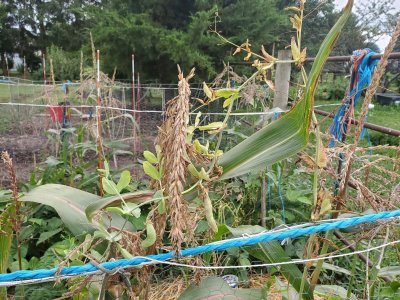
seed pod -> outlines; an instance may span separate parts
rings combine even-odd
[[[156,232],[152,223],[150,222],[149,221],[146,225],[146,231],[147,235],[145,240],[142,241],[141,245],[143,248],[147,248],[153,245],[156,241]]]

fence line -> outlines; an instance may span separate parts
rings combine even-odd
[[[20,281],[36,279],[39,280],[56,280],[56,275],[59,274],[61,278],[76,276],[90,275],[103,272],[107,270],[118,272],[120,269],[148,264],[161,263],[168,260],[200,254],[213,251],[221,251],[236,247],[248,246],[260,243],[272,241],[281,240],[333,230],[346,228],[366,223],[375,222],[381,220],[386,220],[400,216],[400,209],[393,211],[388,211],[340,220],[330,223],[325,223],[308,227],[291,229],[279,232],[264,232],[249,236],[243,235],[240,237],[216,242],[182,250],[178,257],[173,251],[161,254],[145,256],[146,257],[135,257],[131,259],[122,259],[114,261],[104,262],[97,267],[95,264],[88,264],[81,266],[76,266],[66,267],[59,270],[56,268],[50,269],[28,270],[23,270],[5,274],[0,274],[0,286],[7,286],[6,284],[16,285]]]
[[[126,112],[145,113],[156,113],[161,114],[165,112],[161,110],[136,110],[125,108],[112,107],[104,106],[79,105],[67,105],[66,108],[77,108],[75,109],[84,108],[96,108],[108,110],[114,110]],[[276,109],[271,111],[261,112],[248,112],[232,113],[229,115],[236,116],[242,116],[265,115],[272,115],[278,113],[287,112],[287,110]],[[13,106],[17,106],[40,107],[45,107],[43,108],[55,106],[55,104],[40,104],[18,103],[14,103],[0,102],[0,105]],[[220,112],[222,113],[212,112],[202,112],[202,115],[226,115],[226,113]],[[198,114],[192,111],[191,115],[196,115]]]

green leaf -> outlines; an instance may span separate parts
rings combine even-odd
[[[158,202],[158,206],[157,208],[159,213],[161,214],[165,213],[166,209],[165,201],[163,193],[164,190],[159,190],[154,194],[153,199],[156,202]]]
[[[351,276],[351,271],[341,267],[327,263],[324,262],[322,265],[322,268],[328,270],[334,271],[335,272],[342,273],[346,275]],[[318,263],[313,263],[314,266],[318,265],[316,264]]]
[[[378,276],[381,277],[390,277],[394,280],[396,277],[400,276],[400,266],[387,266],[389,267],[385,267],[378,270]]]
[[[143,191],[138,191],[129,193],[125,193],[118,196],[113,196],[101,199],[101,201],[96,201],[87,206],[88,207],[84,210],[88,220],[92,220],[93,216],[101,210],[105,208],[113,205],[117,205],[121,203],[121,196],[125,202],[142,203],[151,200],[155,192],[147,190]],[[123,212],[123,210],[120,211]]]
[[[200,175],[198,171],[193,164],[189,164],[188,166],[188,170],[192,176],[193,176],[197,178],[199,178],[199,174]]]
[[[238,95],[239,93],[239,89],[231,89],[227,88],[225,89],[220,89],[215,91],[215,95],[218,97],[221,97],[226,98],[230,97],[234,95]]]
[[[108,232],[104,230],[98,230],[94,232],[93,235],[96,238],[102,238],[111,242],[115,242],[120,240],[122,237],[122,236],[121,232],[118,231]]]
[[[203,84],[203,88],[204,92],[209,99],[213,99],[213,95],[211,90],[204,81]]]
[[[295,105],[291,110],[276,121],[271,123],[231,149],[223,155],[219,160],[219,164],[223,169],[223,173],[220,179],[226,179],[244,174],[253,170],[258,170],[274,163],[278,162],[295,154],[305,147],[308,143],[312,109],[314,102],[314,94],[318,83],[318,79],[325,63],[342,29],[351,13],[351,9],[353,4],[353,0],[349,0],[348,3],[339,19],[325,38],[316,57],[311,70],[309,74],[304,93],[304,98]]]
[[[59,228],[51,231],[43,232],[41,233],[37,242],[36,245],[38,245],[43,242],[46,241],[55,235],[63,230],[63,228]]]
[[[120,252],[125,259],[132,259],[134,256],[127,251],[126,249],[121,246],[122,245],[117,244],[117,246]]]
[[[304,196],[300,196],[302,197],[297,198],[297,201],[303,203],[303,204],[312,205],[313,203],[312,204],[312,199],[309,198]]]
[[[107,160],[105,160],[104,163],[104,172],[106,173],[104,173],[107,178],[111,175],[110,174],[109,164]]]
[[[111,195],[117,195],[119,193],[118,189],[116,185],[113,181],[108,179],[109,178],[103,177],[102,179],[102,183],[104,191],[108,194]]]
[[[34,270],[39,268],[39,264],[40,262],[39,258],[38,258],[34,256],[29,260],[29,262],[28,266],[30,270]]]
[[[125,213],[125,214],[129,215],[133,215],[135,218],[139,218],[141,214],[141,210],[136,203],[125,203],[127,204],[123,204],[123,209]]]
[[[156,232],[154,227],[152,223],[150,222],[149,221],[146,225],[146,239],[142,241],[141,245],[143,248],[147,248],[153,245],[156,241]]]
[[[159,162],[156,156],[151,152],[146,150],[143,154],[145,159],[149,162],[153,164],[157,164]]]
[[[198,126],[198,129],[202,131],[216,130],[220,128],[223,124],[223,122],[212,122],[208,124],[203,126]]]
[[[229,106],[233,101],[239,98],[239,96],[240,95],[236,94],[231,96],[230,97],[225,99],[223,103],[223,108],[225,108]]]
[[[120,178],[117,184],[117,185],[118,192],[120,192],[129,185],[129,184],[131,180],[131,175],[129,171],[128,170],[124,170],[121,174]]]
[[[297,190],[292,190],[290,189],[286,191],[286,198],[290,201],[296,201],[302,194],[302,192]]]
[[[260,243],[256,245],[248,246],[244,247],[244,250],[248,252],[252,256],[262,261],[268,263],[289,262],[292,260],[277,241],[270,241],[272,242]],[[284,264],[279,267],[281,273],[296,291],[299,293],[302,279],[302,273],[295,264]],[[244,234],[256,234],[265,231],[265,228],[258,226],[245,225],[235,228],[228,227],[231,233],[236,237],[242,236]],[[303,299],[313,300],[313,294],[310,286],[308,282],[305,282],[303,293]]]
[[[85,232],[94,232],[98,227],[98,223],[89,221],[86,215],[85,211],[91,204],[100,203],[107,199],[102,199],[100,196],[88,193],[71,187],[58,184],[48,184],[37,187],[20,199],[21,201],[38,203],[50,206],[54,208],[68,229],[75,235],[79,235]],[[115,214],[111,214],[111,226],[121,228],[125,222],[123,218]],[[134,230],[133,226],[128,222],[125,223],[125,229],[130,230]],[[103,216],[103,220],[105,224],[110,224],[107,216]]]
[[[45,163],[50,167],[56,166],[63,163],[59,160],[52,156],[50,156],[46,159]]]
[[[146,174],[152,178],[152,179],[157,180],[157,181],[161,179],[161,177],[158,171],[157,170],[150,162],[146,161],[144,162],[143,163],[143,169],[145,173]]]
[[[194,127],[197,127],[198,126],[200,122],[200,118],[202,114],[200,111],[199,111],[196,116],[195,121]]]
[[[315,294],[319,295],[324,297],[324,299],[335,300],[347,299],[351,300],[355,300],[358,298],[354,295],[352,294],[351,293],[350,298],[347,298],[347,290],[344,288],[340,286],[336,285],[317,285],[315,289]]]
[[[209,277],[202,280],[199,286],[195,285],[190,286],[179,296],[178,300],[194,300],[217,299],[235,299],[258,300],[262,299],[262,289],[234,289],[229,286],[222,278],[218,277]]]
[[[12,224],[11,222],[12,206],[7,206],[0,214],[0,226],[1,230],[0,239],[0,273],[6,273],[8,267],[9,257],[11,252],[11,248],[13,236]]]

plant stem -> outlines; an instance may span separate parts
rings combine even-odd
[[[321,138],[318,123],[316,116],[314,112],[312,112],[312,120],[314,124],[315,130],[316,141],[315,162],[314,168],[313,185],[313,198],[314,208],[317,204],[318,198],[318,184],[319,164],[318,166],[319,160],[319,154],[320,156],[319,150],[321,142]]]
[[[301,296],[303,293],[306,280],[307,282],[308,272],[308,267],[306,263],[304,266],[304,267],[302,279],[300,287],[299,295],[300,299],[301,300]],[[318,235],[315,234],[311,235],[307,242],[307,248],[306,257],[304,258],[308,259],[312,249],[312,245],[314,241],[317,236]]]
[[[319,164],[318,166],[319,160],[319,155],[320,155],[319,151],[321,140],[319,128],[317,119],[314,112],[312,112],[312,120],[314,124],[316,140],[315,163],[314,167],[313,182],[313,199],[314,207],[316,207],[318,200],[318,184]],[[318,280],[319,276],[322,266],[322,260],[318,261],[316,270],[313,274],[311,285],[311,289],[314,289],[317,280]],[[307,259],[311,253],[311,249],[314,241],[318,239],[318,234],[314,234],[310,236],[308,242],[307,255]],[[307,264],[304,269],[302,281],[301,286],[301,292],[308,274],[308,269]],[[324,246],[327,245],[325,241],[322,251],[324,251]],[[319,218],[319,214],[315,217]],[[326,248],[325,252],[328,250]]]
[[[261,226],[264,227],[266,226],[266,177],[265,172],[266,171],[262,172],[262,178],[261,197]]]
[[[351,295],[352,288],[354,280],[354,277],[356,269],[357,256],[355,255],[354,254],[352,262],[352,266],[350,278],[349,285],[347,291],[346,300],[350,299]]]
[[[319,279],[320,274],[322,270],[323,260],[319,260],[316,265],[316,267],[312,275],[311,281],[310,284],[312,290],[314,290],[317,283]],[[322,256],[326,254],[328,250],[328,246],[327,240],[328,240],[332,238],[332,231],[328,231],[327,233],[326,231],[325,237],[321,251],[318,256]]]

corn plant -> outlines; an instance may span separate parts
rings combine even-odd
[[[163,234],[170,218],[170,237],[173,248],[179,252],[184,239],[189,245],[193,240],[190,216],[185,220],[181,217],[189,212],[188,202],[198,200],[197,208],[202,208],[210,231],[222,239],[221,229],[226,234],[236,235],[260,232],[264,228],[254,227],[223,228],[215,220],[213,214],[213,204],[209,196],[215,182],[237,177],[255,170],[259,170],[294,155],[306,146],[309,140],[310,127],[313,117],[312,107],[319,76],[333,46],[350,15],[353,1],[349,0],[339,19],[324,40],[308,76],[303,67],[306,52],[301,47],[301,25],[303,16],[304,2],[300,0],[300,6],[289,8],[296,13],[291,20],[297,34],[291,44],[293,62],[300,67],[304,83],[303,96],[288,113],[284,114],[280,119],[266,126],[223,154],[220,149],[222,133],[225,129],[234,103],[240,96],[240,91],[252,80],[259,75],[266,79],[266,72],[278,63],[287,63],[276,59],[264,51],[254,63],[257,70],[251,77],[238,88],[213,90],[204,83],[204,91],[208,98],[203,105],[220,99],[224,100],[223,107],[227,109],[224,121],[199,126],[200,113],[192,127],[188,125],[189,80],[195,75],[191,71],[186,78],[179,69],[179,96],[171,101],[167,110],[166,121],[161,128],[158,140],[157,153],[145,152],[144,172],[152,178],[152,191],[140,191],[133,194],[123,193],[123,188],[130,180],[125,172],[117,183],[110,180],[108,170],[99,170],[104,173],[103,185],[110,196],[105,199],[73,188],[60,185],[44,185],[29,193],[24,197],[24,201],[41,203],[54,207],[70,230],[75,234],[81,234],[85,232],[100,232],[96,236],[117,244],[124,240],[124,235],[137,232],[139,236],[146,237],[142,242],[139,238],[141,253],[152,251],[162,244]],[[260,260],[272,263],[290,261],[289,257],[278,242],[270,242],[243,249],[250,255]],[[293,289],[305,299],[313,299],[313,289],[294,263],[281,266],[280,272],[290,284]],[[193,134],[195,130],[204,131],[217,136],[216,146],[211,148],[209,143],[201,144],[196,138],[193,142]],[[139,218],[146,206],[147,215],[140,229],[136,227],[131,217]],[[243,50],[247,52],[247,59],[255,55],[247,42],[238,47],[238,52]],[[112,220],[108,230],[104,225],[111,214]],[[121,245],[120,252],[122,256],[130,256]],[[118,228],[110,235],[109,228]],[[104,216],[94,218],[99,214]]]

